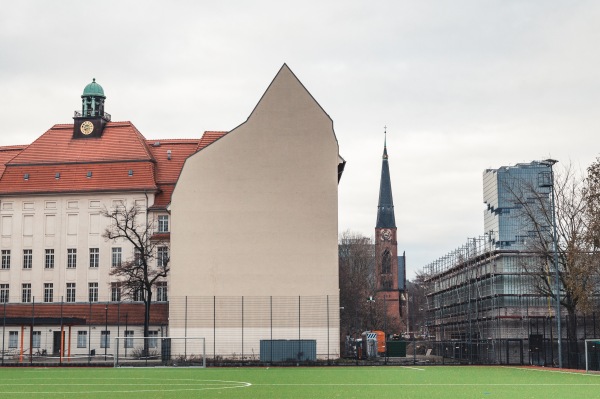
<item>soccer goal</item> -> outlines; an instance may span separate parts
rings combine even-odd
[[[585,354],[586,372],[593,371],[600,371],[600,338],[593,339],[585,339]]]
[[[137,366],[142,367],[170,366],[195,367],[206,367],[205,344],[205,339],[196,337],[121,337],[115,337],[115,346],[114,367],[133,367]]]

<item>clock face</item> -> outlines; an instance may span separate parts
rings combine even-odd
[[[384,229],[381,233],[381,239],[385,241],[390,241],[392,237],[392,231],[388,229]]]
[[[87,135],[91,134],[93,132],[94,128],[94,126],[92,122],[88,121],[84,121],[80,126],[80,130],[82,134]]]

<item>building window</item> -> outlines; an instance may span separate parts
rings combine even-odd
[[[73,248],[67,250],[67,268],[76,268],[77,256],[77,250]]]
[[[103,330],[105,331],[101,331],[101,337],[100,348],[110,348],[110,331]]]
[[[125,346],[123,347],[128,348],[133,348],[133,341],[134,331],[130,330],[126,330],[125,332],[125,336],[126,338],[124,344]]]
[[[121,247],[116,247],[112,248],[112,267],[117,267],[121,266],[122,260],[122,251]]]
[[[98,268],[99,266],[99,248],[90,248],[89,251],[89,267],[92,268]]]
[[[144,299],[144,292],[142,288],[138,288],[133,291],[133,301],[143,301]]]
[[[383,274],[387,274],[391,273],[391,255],[390,250],[386,249],[383,254],[382,261],[382,266],[381,273]]]
[[[76,292],[76,284],[74,283],[67,283],[66,286],[66,302],[75,302]]]
[[[89,283],[89,302],[98,302],[98,283],[96,282],[94,283]]]
[[[53,302],[53,283],[44,283],[44,302],[49,303]]]
[[[149,348],[155,348],[157,347],[157,343],[158,331],[156,330],[154,331],[148,331],[148,335],[149,339],[148,340],[148,344]]]
[[[32,249],[24,249],[23,252],[23,269],[31,269],[32,267]]]
[[[33,331],[32,336],[32,347],[35,348],[40,348],[41,346],[41,331]]]
[[[0,303],[8,303],[9,301],[9,284],[0,284]]]
[[[2,250],[1,253],[1,268],[4,269],[10,269],[10,261],[11,251],[9,250]]]
[[[167,282],[157,282],[157,295],[156,300],[160,302],[165,302],[168,300],[167,297]]]
[[[45,268],[48,269],[53,269],[54,267],[54,249],[46,249],[45,252]]]
[[[169,219],[168,215],[159,215],[158,218],[158,232],[160,233],[164,233],[169,231]]]
[[[138,248],[134,248],[134,261],[136,266],[141,266],[142,264],[142,258],[140,250]]]
[[[111,301],[116,302],[122,301],[121,300],[121,283],[119,282],[115,282],[111,283]]]
[[[22,302],[25,303],[30,303],[31,301],[31,284],[29,283],[26,283],[22,284]]]
[[[169,260],[169,254],[168,247],[164,246],[162,246],[157,248],[157,261],[158,267],[163,268],[167,267]]]
[[[17,348],[18,346],[18,331],[9,331],[9,338],[8,347],[11,348]]]
[[[88,339],[87,338],[87,331],[78,331],[77,344],[77,348],[86,348],[87,346]]]

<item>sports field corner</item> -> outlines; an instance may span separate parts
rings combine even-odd
[[[418,398],[501,398],[505,399],[538,398],[591,398],[600,396],[600,375],[543,368],[486,366],[440,366],[410,367],[393,366],[389,367],[282,367],[236,368],[0,368],[0,395],[3,399],[14,398],[125,398],[129,399],[146,398],[366,398],[389,399]]]

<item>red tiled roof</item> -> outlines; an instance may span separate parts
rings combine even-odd
[[[177,140],[145,140],[157,164],[156,177],[157,183],[175,183],[177,180],[186,159],[195,152],[199,142],[199,139],[181,139]]]
[[[175,184],[163,184],[159,186],[159,191],[154,198],[154,202],[150,209],[166,209],[167,205],[170,203],[172,194],[174,190]]]
[[[0,180],[0,194],[8,195],[10,194],[43,193],[106,191],[140,190],[156,190],[157,186],[154,179],[154,164],[149,161],[144,162],[118,162],[106,163],[35,165],[8,165]],[[128,175],[131,169],[133,175]],[[91,172],[90,178],[87,173]]]
[[[19,146],[8,146],[0,147],[0,177],[5,169],[5,164],[10,161],[10,160],[21,152],[27,145],[23,145]]]
[[[152,160],[152,156],[144,138],[130,122],[109,122],[105,127],[101,138],[72,139],[73,125],[55,125],[12,159],[8,164],[28,164],[71,163],[82,162],[87,163],[91,162],[125,160]]]
[[[195,152],[206,147],[225,135],[227,132],[208,131],[204,133],[201,139],[174,139],[146,140],[131,122],[108,122],[101,138],[72,139],[73,124],[55,125],[31,144],[27,146],[14,146],[0,147],[0,195],[17,195],[17,194],[141,190],[157,191],[152,209],[165,209],[170,202],[174,187],[186,159]]]
[[[200,141],[196,150],[196,152],[208,146],[222,137],[228,133],[229,132],[221,131],[205,131]]]

